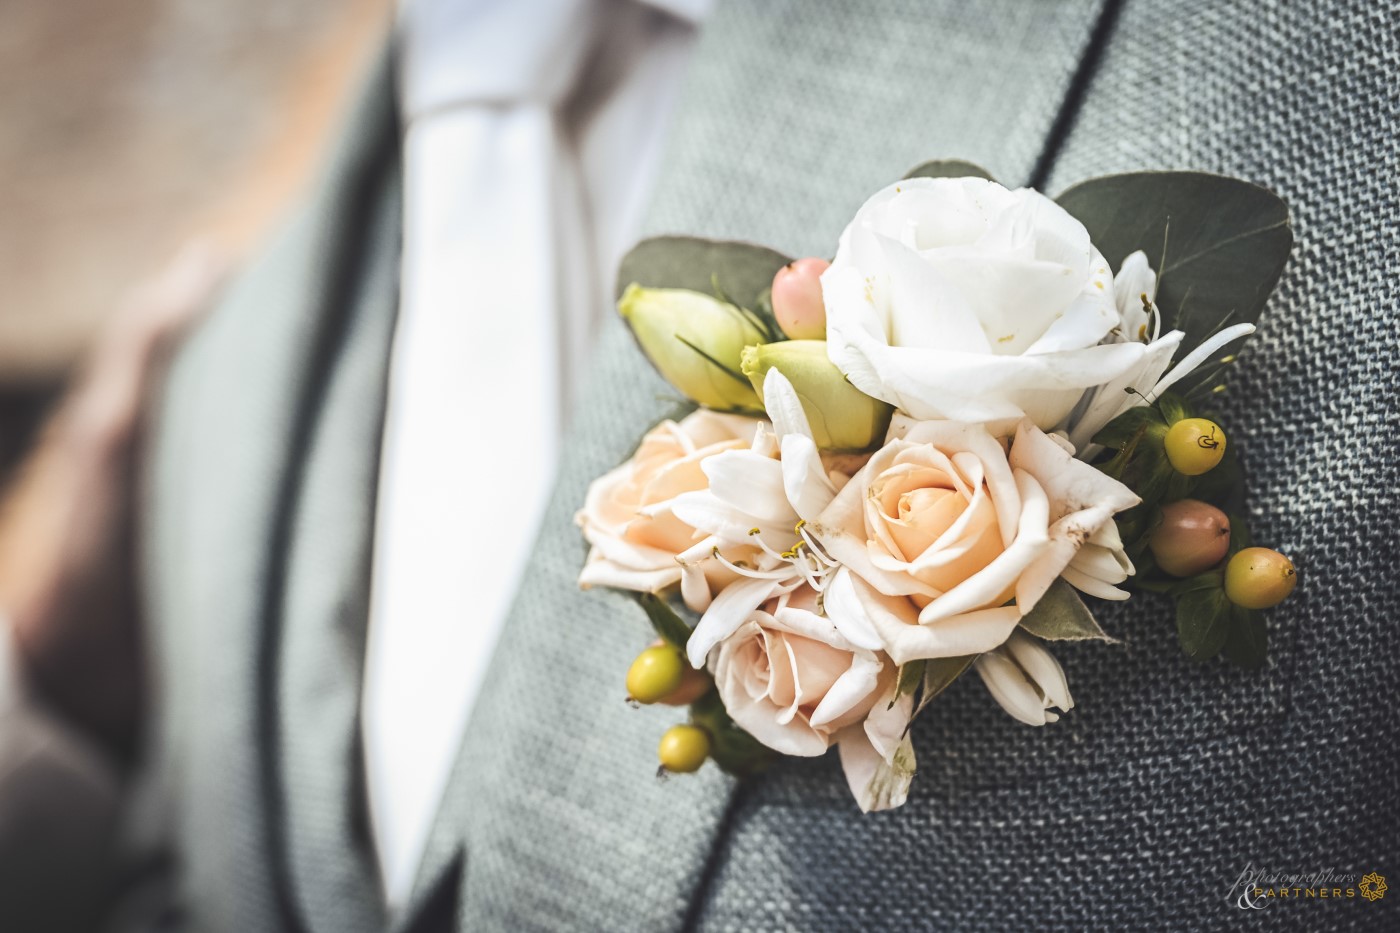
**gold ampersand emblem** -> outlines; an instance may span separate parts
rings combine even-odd
[[[1372,902],[1382,898],[1388,889],[1384,877],[1375,872],[1371,872],[1363,877],[1359,885],[1359,889],[1361,896]]]

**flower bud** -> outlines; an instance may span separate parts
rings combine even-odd
[[[1054,657],[1038,640],[1014,631],[1006,643],[999,648],[979,655],[974,665],[988,690],[1007,713],[1024,723],[1037,726],[1058,720],[1058,715],[1050,710],[1053,706],[1067,713],[1074,704],[1062,669]]]
[[[886,403],[866,395],[849,383],[828,356],[826,341],[794,340],[745,348],[742,360],[742,372],[749,377],[756,392],[762,398],[764,379],[769,370],[776,369],[790,381],[798,395],[818,447],[827,450],[862,450],[883,439],[893,409]]]
[[[662,700],[677,690],[681,685],[686,666],[679,651],[669,645],[648,647],[638,655],[629,669],[626,680],[629,695],[640,703],[651,704]]]
[[[672,726],[663,736],[658,746],[658,756],[663,770],[675,773],[690,773],[699,769],[709,756],[711,745],[709,734],[702,728],[689,724]]]
[[[1220,509],[1199,500],[1185,499],[1163,506],[1161,524],[1153,531],[1148,543],[1158,566],[1168,574],[1183,578],[1202,573],[1218,564],[1228,551],[1231,531],[1228,517]]]
[[[809,257],[797,260],[785,266],[775,274],[771,290],[771,299],[774,315],[784,333],[793,340],[824,340],[826,335],[826,314],[820,277],[830,265],[827,260]]]
[[[1175,422],[1168,431],[1164,440],[1166,455],[1173,468],[1184,475],[1195,476],[1208,472],[1220,463],[1226,448],[1226,437],[1219,425],[1207,419],[1199,418],[1186,418]]]
[[[1232,603],[1247,609],[1266,609],[1278,604],[1290,595],[1297,583],[1297,574],[1292,562],[1284,555],[1271,549],[1251,546],[1236,553],[1227,564],[1225,575],[1225,594]]]
[[[634,283],[628,286],[618,303],[619,314],[625,319],[645,354],[668,382],[691,400],[715,410],[762,411],[761,401],[739,368],[744,347],[761,343],[767,338],[756,321],[739,308],[699,292],[679,289],[644,288]]]

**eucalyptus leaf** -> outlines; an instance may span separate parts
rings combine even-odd
[[[926,664],[925,660],[916,660],[900,666],[896,692],[896,698],[911,695],[923,681]]]
[[[776,272],[793,260],[774,250],[755,244],[687,236],[662,236],[642,240],[620,260],[615,292],[619,298],[630,284],[636,283],[644,287],[684,289],[699,292],[731,302],[758,317],[774,334],[778,331],[767,295]]]
[[[973,163],[960,160],[934,160],[923,163],[908,172],[903,178],[907,179],[920,177],[941,178],[976,177],[996,181],[988,171]]]
[[[1189,590],[1181,595],[1177,603],[1177,620],[1178,640],[1183,650],[1193,661],[1204,661],[1219,654],[1224,646],[1230,629],[1231,619],[1231,606],[1222,589],[1217,586]]]
[[[677,649],[684,651],[690,636],[692,629],[664,599],[657,595],[648,593],[639,595],[638,601],[646,613],[658,636]]]
[[[930,659],[925,665],[922,693],[918,704],[911,718],[917,717],[928,704],[971,667],[977,655]]]
[[[1178,355],[1182,357],[1213,333],[1234,323],[1257,321],[1282,272],[1294,240],[1286,203],[1271,191],[1245,181],[1207,173],[1174,171],[1133,173],[1093,178],[1072,187],[1057,198],[1060,204],[1086,226],[1093,242],[1116,271],[1129,253],[1142,249],[1158,276],[1156,303],[1167,327],[1182,329],[1187,334]]]
[[[1057,579],[1040,599],[1029,613],[1021,619],[1020,625],[1026,632],[1049,641],[1070,641],[1093,640],[1112,642],[1117,641],[1103,631],[1088,608],[1073,587],[1062,579]]]

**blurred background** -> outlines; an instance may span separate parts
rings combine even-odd
[[[102,323],[133,287],[160,270],[186,241],[204,237],[235,263],[277,221],[313,173],[337,115],[392,17],[393,0],[0,0],[0,483],[31,443],[37,425],[96,338]]]

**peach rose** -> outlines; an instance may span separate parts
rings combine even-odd
[[[751,612],[747,620],[715,647],[710,664],[719,694],[731,718],[764,745],[786,755],[812,757],[825,753],[833,744],[840,747],[842,763],[855,798],[863,810],[885,809],[903,804],[914,769],[914,756],[906,734],[912,711],[912,697],[895,698],[899,670],[883,652],[864,649],[846,640],[819,608],[817,592],[801,584]]]
[[[757,419],[700,409],[678,422],[667,420],[650,430],[631,459],[593,482],[576,520],[592,549],[578,580],[581,587],[606,586],[641,592],[658,592],[682,581],[682,568],[676,557],[706,536],[675,516],[672,507],[678,496],[707,489],[709,484],[701,464],[721,452],[747,449],[760,423]],[[714,592],[734,577],[719,562],[707,562],[702,574],[693,574],[684,589],[685,602],[695,611],[704,611]]]
[[[1009,442],[984,426],[942,421],[916,422],[900,417],[892,427],[889,440],[819,517],[816,532],[832,557],[844,565],[827,589],[826,610],[857,643],[881,645],[899,665],[918,659],[978,654],[1000,646],[1072,560],[1084,542],[1100,533],[1116,513],[1140,501],[1128,488],[1074,457],[1068,443],[1046,434],[1026,419]]]
[[[734,721],[765,745],[783,754],[809,757],[824,754],[838,730],[863,720],[881,694],[893,684],[896,669],[883,654],[861,649],[843,639],[831,622],[816,612],[816,594],[805,586],[768,602],[750,615],[748,620],[718,645],[711,665],[721,698]]]

